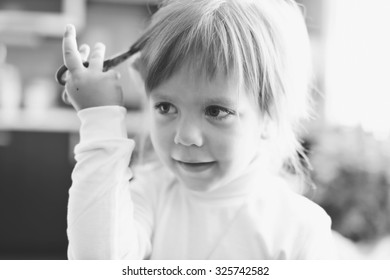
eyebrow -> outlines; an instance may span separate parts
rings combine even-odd
[[[169,101],[173,101],[173,99],[168,95],[159,91],[154,91],[156,92],[151,93],[149,96],[154,99],[161,99]]]
[[[220,97],[208,97],[202,98],[201,102],[205,104],[207,106],[214,105],[218,105],[229,108],[234,109],[238,107],[238,95],[236,99],[232,99],[227,97],[222,96]],[[169,102],[173,102],[174,100],[169,95],[164,93],[164,92],[159,91],[155,91],[154,93],[149,96],[152,98],[157,99],[161,99],[165,100]]]
[[[237,108],[238,106],[238,98],[234,100],[230,98],[224,97],[208,97],[204,100],[206,104],[211,105],[219,105],[230,108]]]

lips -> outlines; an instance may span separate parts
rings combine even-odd
[[[187,161],[189,162],[183,161],[175,160],[180,167],[182,169],[187,172],[196,173],[204,172],[205,171],[213,167],[216,162],[215,161],[207,162],[203,162]]]

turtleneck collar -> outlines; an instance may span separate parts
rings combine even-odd
[[[272,172],[270,167],[262,157],[257,156],[249,165],[247,169],[238,177],[226,184],[217,186],[209,190],[205,191],[192,190],[182,185],[181,186],[186,195],[196,198],[200,200],[208,201],[213,200],[229,200],[247,196],[249,194],[255,189],[266,187],[266,183]]]

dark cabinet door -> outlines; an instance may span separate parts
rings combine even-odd
[[[66,229],[66,220],[68,193],[71,182],[70,174],[74,164],[69,158],[69,135],[65,133],[19,132],[1,132],[7,139],[0,147],[0,259],[66,259],[67,242]]]

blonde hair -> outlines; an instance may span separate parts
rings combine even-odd
[[[311,69],[309,40],[304,20],[299,6],[292,0],[165,0],[160,9],[154,14],[150,26],[140,40],[142,45],[141,58],[144,68],[145,87],[147,92],[155,88],[168,79],[186,64],[193,70],[207,76],[211,81],[217,73],[223,73],[228,77],[236,74],[246,89],[257,101],[262,113],[277,124],[278,151],[284,162],[288,162],[298,174],[301,163],[299,157],[301,146],[296,136],[296,131],[302,119],[308,116],[308,94]]]

